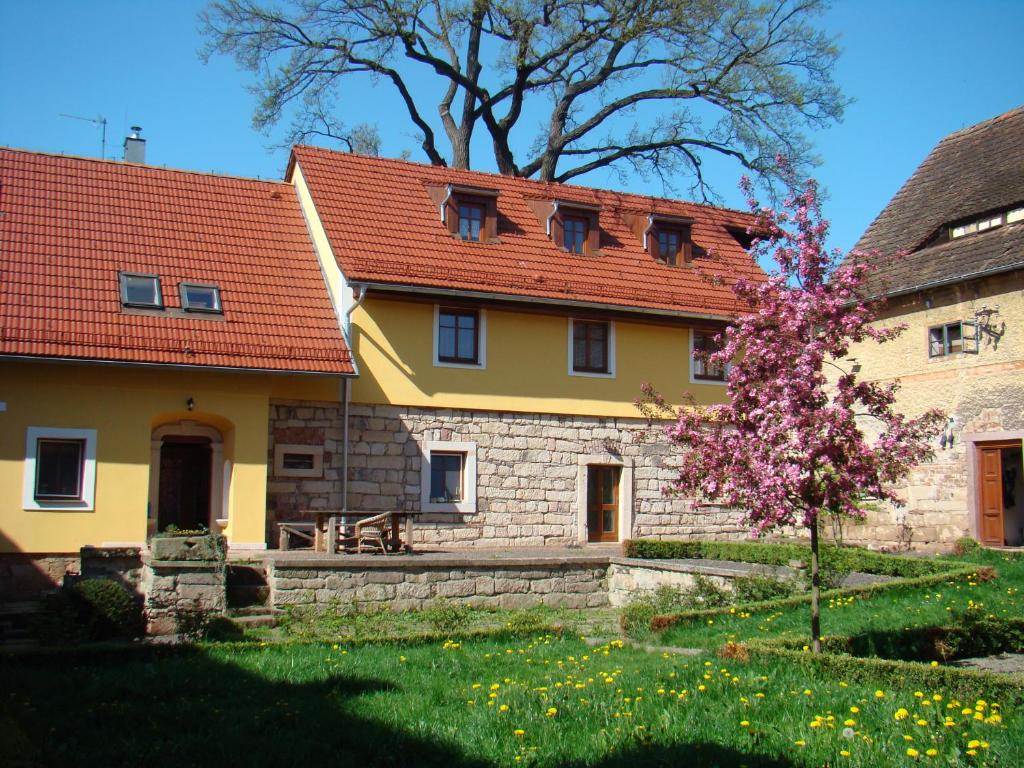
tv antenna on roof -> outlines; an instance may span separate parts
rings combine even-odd
[[[90,122],[101,127],[101,159],[105,159],[106,133],[107,119],[100,114],[95,118],[84,117],[62,113],[59,114],[62,117]]]

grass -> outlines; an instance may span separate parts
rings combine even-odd
[[[999,578],[985,582],[969,575],[952,577],[938,584],[925,587],[896,587],[864,595],[854,594],[822,601],[822,631],[827,636],[844,636],[870,632],[896,631],[916,627],[947,624],[960,613],[969,610],[981,610],[1000,617],[1024,617],[1024,559],[984,550],[961,558],[948,558],[952,562],[994,566],[998,570]],[[712,617],[695,617],[666,629],[658,638],[659,643],[673,646],[714,648],[728,641],[740,642],[758,639],[807,637],[810,612],[806,603],[767,611],[748,611],[737,605],[730,613]]]
[[[1024,765],[1021,715],[977,692],[977,699],[954,701],[941,690],[920,691],[830,679],[794,664],[765,661],[742,662],[646,653],[613,642],[593,649],[576,637],[548,636],[530,639],[435,643],[422,645],[260,644],[210,645],[195,648],[44,654],[0,661],[5,687],[0,712],[0,735],[25,765],[214,765],[491,766],[613,766],[660,765],[791,766]]]

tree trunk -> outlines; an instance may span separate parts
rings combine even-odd
[[[810,528],[811,560],[811,619],[812,649],[815,654],[821,654],[820,606],[819,544],[818,520],[816,515]]]

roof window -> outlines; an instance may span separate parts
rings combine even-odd
[[[978,232],[982,232],[995,227],[1024,220],[1024,207],[1018,207],[1007,211],[995,214],[987,214],[980,218],[949,227],[949,239],[955,239]]]
[[[127,273],[121,272],[119,276],[121,302],[123,306],[156,309],[163,309],[163,303],[159,277],[157,275],[136,273]]]
[[[182,309],[192,312],[223,313],[218,285],[210,284],[190,283],[182,282],[179,287]]]
[[[598,254],[600,246],[599,214],[601,210],[601,206],[571,201],[558,200],[526,199],[539,221],[545,226],[546,233],[559,248],[570,253],[583,254]]]

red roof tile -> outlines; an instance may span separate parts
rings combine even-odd
[[[753,220],[749,214],[690,203],[342,153],[306,146],[296,146],[292,155],[304,175],[340,267],[349,281],[485,292],[508,296],[604,304],[611,307],[651,309],[689,314],[729,316],[739,311],[729,284],[738,276],[764,280],[764,273],[727,230],[727,226],[745,230]],[[428,193],[427,185],[463,185],[498,190],[498,243],[465,242],[451,237],[440,220],[439,209]],[[716,258],[695,258],[694,265],[725,277],[723,285],[712,285],[697,274],[697,269],[666,266],[644,251],[641,241],[621,217],[623,212],[693,217],[692,236],[696,253],[713,252]],[[550,240],[543,224],[527,203],[529,199],[559,200],[599,206],[600,254],[577,255],[563,251]]]
[[[292,185],[236,178],[0,148],[0,354],[158,364],[189,365],[342,374],[354,371]],[[167,310],[180,309],[179,281],[216,283],[221,289],[223,317],[173,316],[173,311],[143,314],[123,311],[120,301],[118,271],[158,273]]]

